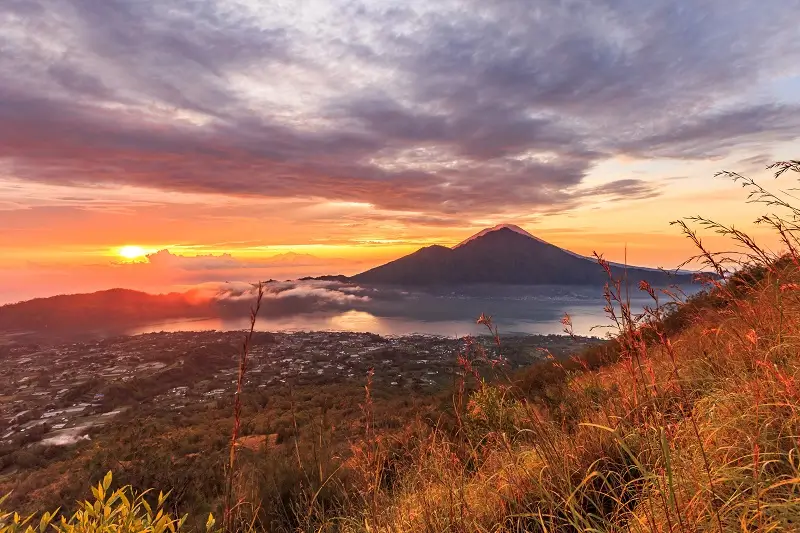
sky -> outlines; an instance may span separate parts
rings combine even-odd
[[[0,3],[0,303],[53,294],[123,286],[160,292],[218,280],[251,280],[335,273],[352,274],[434,243],[452,245],[488,226],[509,222],[568,250],[648,266],[675,267],[694,252],[670,221],[699,213],[742,228],[771,243],[752,222],[766,207],[748,204],[740,187],[713,175],[720,170],[738,171],[781,189],[765,168],[772,161],[800,157],[800,44],[797,22],[800,0],[737,1],[609,0],[459,0],[272,0],[5,0]]]

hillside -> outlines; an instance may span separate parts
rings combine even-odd
[[[174,293],[155,295],[127,289],[111,289],[93,293],[83,294],[61,295],[0,306],[0,331],[30,331],[47,332],[88,331],[126,327],[168,319],[203,317],[211,316],[212,310],[208,301],[192,297],[192,293]]]
[[[485,283],[527,285],[588,285],[601,286],[608,280],[608,275],[598,264],[596,259],[578,255],[534,237],[517,226],[502,225],[481,231],[453,248],[437,245],[426,247],[406,256],[354,276],[352,280],[358,283],[418,286],[436,286]],[[684,284],[693,282],[692,273],[682,272],[675,274],[647,268],[627,267],[611,264],[611,270],[614,277],[620,278],[626,276],[635,287],[642,279],[654,285]]]

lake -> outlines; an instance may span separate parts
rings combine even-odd
[[[501,334],[563,334],[561,320],[565,313],[571,316],[575,335],[605,337],[611,323],[603,309],[605,305],[601,289],[586,287],[541,286],[537,287],[484,286],[424,292],[410,292],[393,289],[356,289],[317,284],[310,290],[299,291],[297,287],[267,294],[257,324],[259,331],[335,331],[368,332],[384,335],[431,334],[455,337],[486,332],[485,327],[477,324],[476,319],[483,313],[491,315]],[[240,330],[249,327],[249,319],[241,317],[177,320],[130,329],[126,333],[135,334],[168,331]],[[638,292],[631,295],[631,305],[635,312],[640,312],[645,305],[653,306],[652,300]],[[681,288],[688,294],[696,292],[699,286]],[[286,294],[291,294],[296,301],[288,307]]]

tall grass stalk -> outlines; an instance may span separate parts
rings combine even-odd
[[[230,444],[225,484],[223,526],[225,533],[233,532],[233,512],[235,507],[233,503],[233,482],[236,471],[236,454],[238,439],[241,423],[241,416],[242,404],[241,397],[246,377],[248,358],[250,352],[257,319],[261,306],[264,294],[264,284],[260,281],[256,287],[256,300],[250,311],[250,325],[244,339],[240,350],[236,389],[234,396],[233,417],[234,415]]]

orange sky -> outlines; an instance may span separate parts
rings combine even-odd
[[[795,22],[784,16],[792,0],[768,0],[755,7],[714,0],[681,10],[668,0],[630,6],[624,2],[547,4],[534,11],[523,0],[485,4],[478,10],[466,0],[443,4],[417,0],[291,2],[269,7],[251,0],[118,2],[32,0],[0,5],[0,227],[0,304],[32,297],[121,286],[158,292],[209,282],[357,272],[434,243],[453,245],[486,227],[510,222],[549,242],[584,255],[597,251],[611,259],[646,266],[675,267],[694,252],[670,221],[696,213],[752,231],[769,246],[776,242],[751,224],[765,206],[747,205],[741,187],[713,176],[718,170],[742,171],[779,190],[793,184],[773,181],[765,166],[775,160],[796,158],[800,129],[800,51]],[[136,246],[155,256],[126,259],[118,254],[122,246]],[[728,246],[710,237],[713,246]]]
[[[752,231],[764,245],[775,246],[776,238],[751,224],[765,207],[746,203],[742,188],[720,178],[713,178],[712,168],[725,168],[725,162],[692,163],[707,174],[681,180],[652,180],[663,187],[656,197],[635,200],[590,202],[553,214],[459,220],[455,214],[450,224],[428,225],[402,221],[402,214],[382,212],[368,205],[338,203],[315,199],[266,201],[211,195],[171,195],[165,202],[158,191],[139,189],[107,192],[105,198],[87,189],[98,200],[95,206],[49,204],[0,212],[6,231],[0,234],[2,289],[6,302],[64,292],[78,292],[121,286],[156,291],[183,289],[209,281],[275,279],[335,273],[352,274],[434,243],[453,245],[489,225],[512,221],[551,243],[588,256],[595,250],[617,262],[627,257],[630,264],[673,268],[693,254],[691,245],[669,221],[698,213]],[[149,254],[166,249],[173,255],[196,259],[197,263],[161,262],[143,256],[132,260],[120,256],[121,246],[137,246]],[[56,188],[44,187],[35,196],[43,204],[63,193]],[[701,232],[715,250],[729,249],[728,242]],[[769,181],[769,173],[751,168],[751,173]],[[779,181],[765,183],[778,188],[789,184]],[[616,163],[621,166],[642,164],[630,161]],[[693,192],[686,192],[686,184],[691,184]]]

